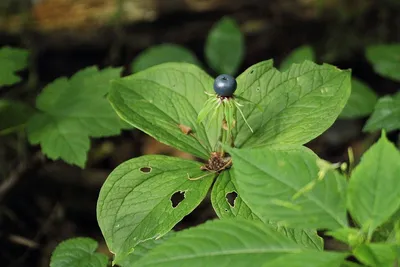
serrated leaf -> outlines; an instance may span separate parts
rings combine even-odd
[[[119,262],[115,262],[118,266],[123,267],[129,267],[146,255],[147,253],[151,251],[156,247],[163,243],[170,238],[175,235],[175,232],[171,231],[165,235],[158,239],[151,239],[139,244],[135,247],[133,252],[129,254],[126,258]]]
[[[370,148],[363,156],[359,165],[354,170],[351,176],[348,188],[348,200],[347,205],[351,215],[362,227],[365,232],[368,233],[368,237],[372,236],[373,231],[391,217],[400,207],[400,181],[399,177],[400,169],[400,153],[394,145],[388,141],[384,133],[383,133],[379,141]]]
[[[392,79],[396,81],[400,81],[400,44],[386,44],[382,45],[372,45],[367,47],[366,52],[366,56],[369,62],[372,64],[375,71],[376,72],[384,77]]]
[[[36,99],[36,106],[39,111],[28,121],[27,130],[29,141],[33,144],[40,144],[43,152],[51,159],[61,159],[69,163],[84,167],[90,145],[89,137],[101,137],[119,134],[122,126],[118,117],[105,97],[109,89],[109,84],[110,80],[119,76],[121,69],[117,68],[109,68],[99,71],[95,66],[81,70],[69,79],[63,78],[59,78],[44,88],[42,92]]]
[[[188,266],[228,267],[260,266],[267,261],[289,253],[295,253],[307,249],[296,243],[271,227],[262,223],[240,219],[225,219],[223,220],[209,221],[197,227],[178,232],[176,236],[159,246],[149,253],[133,266],[138,266],[143,267],[150,266],[154,267],[161,266],[165,267]]]
[[[204,159],[208,158],[211,152],[216,148],[221,129],[221,122],[215,120],[207,127],[205,123],[197,123],[197,117],[208,97],[204,92],[213,93],[213,80],[202,70],[196,66],[186,63],[165,63],[127,77],[114,81],[110,92],[109,99],[117,113],[126,121],[165,144],[173,146],[178,149],[192,154]],[[191,129],[192,134],[183,133],[179,125],[184,125]]]
[[[282,256],[274,260],[268,262],[261,267],[276,267],[280,266],[291,267],[305,267],[305,263],[307,267],[340,267],[344,260],[348,255],[345,253],[332,252],[318,251],[305,251],[303,252],[290,254]]]
[[[18,82],[22,79],[14,73],[26,68],[28,63],[28,58],[29,54],[27,50],[22,49],[7,47],[2,47],[0,50],[0,86],[8,86]]]
[[[102,187],[97,204],[97,217],[99,224],[109,248],[115,255],[115,262],[122,261],[132,250],[138,244],[150,239],[160,237],[172,229],[181,219],[192,211],[205,197],[213,181],[214,173],[195,181],[187,179],[202,176],[206,173],[200,170],[201,163],[164,156],[143,156],[125,162],[115,169],[110,175]],[[174,208],[170,198],[175,194],[180,192],[184,194],[184,199]]]
[[[189,50],[182,46],[174,44],[163,44],[159,45],[153,46],[147,49],[137,56],[132,63],[132,71],[133,73],[141,71],[146,69],[150,67],[169,62],[184,62],[191,63],[196,65],[200,65],[200,64],[195,55]]]
[[[0,136],[13,132],[24,128],[28,120],[31,116],[34,111],[31,107],[24,103],[19,101],[3,99],[0,99]]]
[[[291,52],[282,62],[280,66],[280,70],[283,71],[289,69],[292,64],[297,63],[301,63],[307,60],[311,61],[315,61],[315,55],[314,51],[312,47],[308,45],[304,45],[297,48],[292,51]]]
[[[50,262],[50,267],[106,267],[108,263],[108,259],[106,255],[101,254],[95,252],[99,244],[94,240],[89,238],[75,238],[64,241],[58,245],[52,254]]]
[[[250,148],[283,144],[303,144],[311,140],[319,135],[332,125],[345,105],[350,94],[350,72],[337,69],[336,67],[327,64],[319,65],[306,61],[301,64],[294,64],[286,72],[280,72],[272,66],[272,59],[257,64],[249,68],[237,78],[238,86],[236,94],[255,103],[251,105],[245,104],[242,110],[248,122],[253,129],[254,133],[247,129],[244,120],[238,117],[237,132],[235,139],[235,147]],[[257,105],[261,106],[264,111],[257,110]]]
[[[244,38],[236,21],[228,17],[224,17],[215,24],[208,35],[205,46],[205,53],[207,61],[211,68],[218,73],[223,74],[228,74],[235,75],[243,59],[244,53]]]
[[[400,129],[400,92],[392,96],[386,96],[379,99],[374,108],[373,114],[371,115],[362,131],[371,132],[378,130],[384,129],[389,132],[395,130]]]
[[[352,119],[366,116],[372,113],[375,105],[378,99],[376,93],[365,83],[355,78],[352,78],[351,87],[352,85],[351,93],[350,97],[340,116],[340,118]]]
[[[229,150],[233,160],[235,182],[239,194],[254,213],[264,220],[270,220],[280,225],[289,226],[297,228],[322,229],[334,229],[347,226],[345,198],[346,180],[336,172],[329,171],[321,177],[317,163],[318,157],[305,147],[292,147],[253,149],[233,149]]]
[[[363,244],[355,248],[353,251],[354,256],[362,263],[372,267],[391,267],[396,266],[395,262],[400,257],[397,254],[398,246],[392,244],[380,243],[372,243],[370,244]]]

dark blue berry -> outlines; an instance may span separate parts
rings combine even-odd
[[[235,79],[235,78],[230,75],[226,74],[222,74],[217,77],[214,82],[214,90],[219,96],[226,97],[232,97],[237,87],[237,83]]]

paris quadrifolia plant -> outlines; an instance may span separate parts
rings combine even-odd
[[[332,164],[320,158],[304,145],[325,131],[334,123],[348,100],[351,90],[351,73],[328,64],[319,65],[309,61],[292,65],[283,73],[275,68],[271,59],[252,66],[236,77],[226,74],[213,78],[198,67],[189,63],[164,63],[123,78],[114,79],[108,98],[115,111],[123,120],[161,142],[193,155],[197,161],[159,155],[146,155],[124,162],[111,173],[101,189],[97,206],[97,218],[108,248],[113,254],[112,263],[121,266],[147,267],[200,266],[302,266],[303,262],[310,266],[393,266],[399,257],[400,153],[383,132],[379,141],[370,148],[356,167],[347,168],[342,162]],[[174,227],[208,197],[218,218],[201,225],[174,233]],[[77,241],[73,239],[61,244],[53,254],[52,263],[65,251],[86,251],[85,257],[101,257],[94,253],[97,244],[92,240]],[[324,241],[318,233],[331,236],[346,245],[343,251],[324,251]],[[85,247],[78,242],[87,242]]]
[[[400,152],[389,140],[383,130],[379,140],[365,152],[360,162],[355,166],[351,156],[349,168],[342,162],[332,164],[320,158],[304,145],[326,131],[342,113],[351,93],[352,85],[351,72],[328,64],[319,65],[307,60],[285,65],[284,72],[274,68],[272,60],[263,61],[250,67],[239,75],[235,75],[240,60],[231,55],[241,55],[226,48],[241,49],[242,39],[235,35],[238,31],[232,21],[226,20],[217,26],[234,35],[212,34],[209,42],[215,45],[206,50],[213,66],[223,74],[212,77],[194,62],[166,63],[143,69],[138,67],[148,65],[144,58],[137,64],[135,74],[122,78],[113,78],[107,97],[114,110],[123,121],[162,142],[194,156],[196,161],[161,155],[146,155],[123,162],[109,175],[100,192],[97,205],[97,219],[108,248],[113,255],[112,264],[124,267],[228,266],[232,267],[255,266],[266,267],[281,266],[290,267],[307,266],[312,267],[397,266],[400,253]],[[67,240],[59,245],[52,256],[51,267],[84,266],[106,267],[109,262],[106,256],[95,252],[97,244],[93,239],[78,239]],[[205,199],[209,199],[218,219],[181,231],[173,231],[174,227],[188,215]],[[340,251],[324,250],[324,238],[328,236],[343,244]],[[232,37],[223,49],[219,46],[228,36]],[[398,126],[392,123],[390,128],[384,127],[388,132]],[[393,103],[392,114],[398,114]],[[350,105],[348,110],[354,113],[355,109]]]

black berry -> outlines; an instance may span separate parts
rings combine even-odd
[[[222,74],[217,77],[214,82],[214,90],[219,96],[226,97],[232,97],[237,87],[237,83],[235,79],[235,78],[230,75],[226,74]]]

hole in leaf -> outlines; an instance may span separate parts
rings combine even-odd
[[[251,70],[250,74],[253,74],[254,72],[254,70]]]
[[[173,209],[174,208],[178,206],[185,198],[185,191],[178,191],[176,192],[172,195],[170,199],[172,204]]]
[[[151,167],[143,167],[139,169],[141,170],[140,171],[144,173],[150,173],[152,169]]]
[[[230,206],[233,207],[234,207],[235,202],[234,204],[236,197],[237,199],[237,194],[234,190],[233,192],[230,192],[226,194],[226,199]]]

